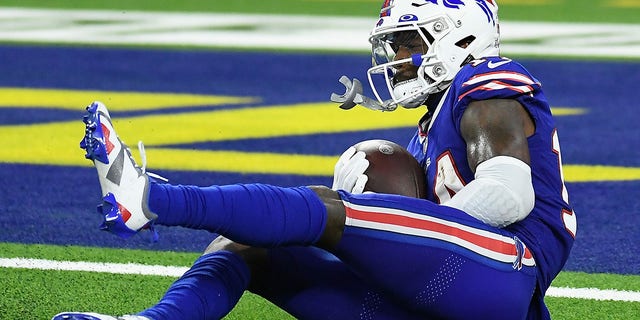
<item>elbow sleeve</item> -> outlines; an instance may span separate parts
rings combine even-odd
[[[442,204],[459,209],[491,226],[503,227],[526,218],[533,208],[535,201],[535,195],[532,183],[530,167],[522,161],[513,157],[505,156],[498,156],[480,163],[476,169],[475,179],[468,184],[453,196],[451,200]]]

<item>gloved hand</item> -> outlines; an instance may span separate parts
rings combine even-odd
[[[361,151],[357,151],[353,146],[349,148],[341,155],[334,168],[334,177],[332,189],[335,190],[344,190],[351,193],[358,194],[363,193],[364,188],[368,180],[368,176],[364,173],[369,166],[369,162],[365,157],[365,153]]]

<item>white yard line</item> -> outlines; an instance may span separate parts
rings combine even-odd
[[[61,261],[40,259],[22,258],[0,258],[0,268],[9,268],[28,269],[95,272],[99,273],[130,274],[156,276],[179,277],[189,269],[186,267],[154,265],[147,265],[132,263],[115,263],[81,262]],[[632,302],[640,302],[640,292],[609,289],[585,288],[551,287],[547,292],[547,296],[555,297],[585,299],[592,300],[602,300]]]
[[[189,269],[188,267],[153,265],[148,265],[133,263],[112,263],[90,262],[78,261],[80,262],[68,261],[62,261],[41,259],[23,258],[0,258],[0,267],[9,268],[27,269],[48,270],[71,271],[80,271],[101,273],[124,274],[128,274],[156,276],[179,277]]]
[[[70,44],[149,45],[219,47],[250,48],[369,51],[367,39],[368,34],[377,18],[286,15],[194,13],[171,13],[101,10],[61,10],[0,7],[0,42],[28,42]],[[502,54],[533,54],[551,56],[612,57],[640,58],[640,24],[595,24],[524,22],[502,21]]]
[[[583,288],[555,287],[550,287],[547,292],[547,296],[584,299],[593,300],[602,300],[634,302],[640,302],[640,292],[609,289]]]

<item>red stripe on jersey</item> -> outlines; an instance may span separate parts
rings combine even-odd
[[[503,82],[495,80],[480,86],[478,86],[458,96],[458,101],[462,100],[464,97],[474,92],[481,91],[488,91],[501,90],[505,89],[517,92],[518,93],[530,93],[534,91],[534,88],[530,85],[526,85],[518,86]]]
[[[524,84],[529,84],[529,85],[537,83],[533,79],[523,74],[518,72],[508,71],[496,71],[492,72],[489,72],[476,75],[472,77],[468,80],[463,83],[462,86],[465,87],[469,85],[475,84],[486,81],[493,80],[505,80],[521,82]]]

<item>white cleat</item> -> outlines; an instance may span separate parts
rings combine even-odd
[[[86,128],[84,137],[79,146],[86,151],[86,158],[92,160],[97,170],[103,197],[103,203],[98,206],[98,212],[105,217],[101,229],[114,233],[124,238],[128,238],[144,228],[152,228],[153,221],[158,217],[148,208],[149,176],[144,169],[139,167],[131,155],[129,148],[120,140],[114,129],[106,106],[102,103],[97,101],[86,107],[87,113],[83,118]],[[154,233],[154,238],[158,237]]]
[[[60,313],[54,316],[51,320],[152,320],[146,317],[135,315],[126,315],[118,317],[111,316],[94,313],[70,312],[66,312],[64,313]]]

